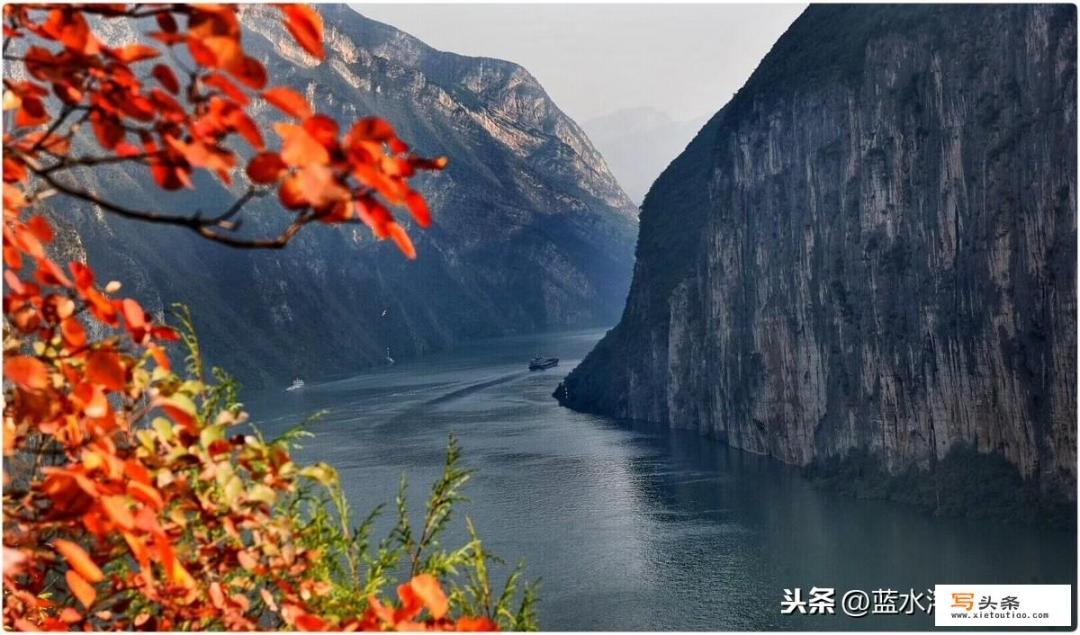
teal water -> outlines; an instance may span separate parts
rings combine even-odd
[[[512,562],[526,558],[528,577],[542,579],[540,617],[543,628],[553,630],[598,630],[921,629],[932,625],[932,615],[864,616],[780,615],[785,588],[833,587],[838,591],[888,589],[923,591],[937,583],[1076,583],[1076,533],[928,516],[897,504],[850,499],[812,486],[789,466],[731,449],[697,435],[573,412],[557,405],[550,393],[602,335],[602,330],[492,340],[411,363],[367,371],[345,379],[309,384],[300,391],[246,393],[248,409],[265,432],[281,431],[310,412],[329,410],[298,453],[300,461],[327,461],[339,469],[350,503],[361,515],[379,503],[392,503],[401,474],[408,475],[416,516],[429,485],[441,470],[448,434],[458,436],[467,466],[477,471],[465,490],[470,499],[461,509],[473,519],[488,548]],[[558,368],[529,373],[527,360],[538,354],[561,357]],[[445,545],[463,544],[463,520],[459,514]],[[393,521],[387,516],[375,535],[384,535]]]

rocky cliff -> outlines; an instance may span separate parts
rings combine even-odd
[[[657,180],[644,200],[634,278],[623,318],[555,394],[571,408],[701,430],[740,448],[798,465],[823,464],[858,452],[894,476],[914,468],[930,471],[959,447],[1002,458],[1039,491],[1076,498],[1076,203],[1076,8],[1070,5],[810,6],[782,37],[734,99],[714,116],[688,148]]]
[[[247,384],[286,381],[298,374],[317,377],[386,362],[387,350],[398,361],[478,337],[615,323],[623,306],[631,275],[637,212],[581,129],[557,107],[527,70],[503,60],[472,58],[441,52],[390,26],[367,19],[344,5],[319,5],[326,25],[327,59],[318,66],[295,45],[280,24],[279,13],[268,7],[248,7],[242,16],[245,48],[266,65],[274,85],[289,85],[307,93],[317,109],[345,122],[375,113],[388,119],[420,154],[449,156],[449,168],[419,182],[432,207],[435,224],[430,230],[410,229],[421,257],[407,262],[389,242],[376,242],[365,229],[312,227],[279,252],[240,251],[209,243],[184,230],[132,222],[59,201],[55,212],[78,233],[82,245],[70,241],[74,256],[84,251],[103,277],[118,279],[155,314],[177,301],[191,305],[209,358],[238,373]],[[98,170],[80,175],[82,183],[136,207],[210,213],[227,207],[237,194],[206,178],[193,193],[167,194],[133,172]],[[253,201],[246,229],[272,235],[280,229],[269,224],[275,200]],[[137,37],[120,24],[107,33],[113,44]],[[281,116],[265,103],[255,116],[265,125]]]

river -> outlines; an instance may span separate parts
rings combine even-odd
[[[789,466],[738,451],[693,434],[573,412],[558,405],[550,393],[603,334],[589,331],[489,340],[462,349],[285,392],[281,390],[247,393],[247,406],[264,432],[280,431],[313,411],[328,410],[297,453],[300,461],[326,461],[338,468],[352,507],[364,513],[378,503],[392,504],[401,474],[407,475],[416,515],[429,486],[441,469],[449,433],[458,436],[466,465],[477,471],[464,490],[470,500],[459,510],[473,519],[487,547],[511,562],[526,558],[528,578],[542,578],[539,611],[542,627],[551,630],[599,630],[920,629],[933,624],[930,615],[788,615],[779,612],[784,590],[801,587],[804,598],[812,586],[849,590],[891,589],[924,593],[936,583],[1076,583],[1075,533],[930,516],[899,504],[851,499],[813,486]],[[533,355],[559,356],[559,367],[530,373],[524,366]],[[462,545],[464,521],[460,513],[444,545]],[[392,520],[387,516],[378,528],[384,536]]]

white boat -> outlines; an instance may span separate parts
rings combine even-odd
[[[303,379],[297,378],[292,382],[293,383],[284,390],[288,391],[294,391],[304,387],[305,383]]]

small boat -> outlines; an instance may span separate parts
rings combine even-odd
[[[294,391],[304,387],[305,383],[303,379],[297,378],[292,382],[293,383],[284,390],[288,391]]]
[[[558,365],[559,359],[557,358],[546,358],[536,357],[529,361],[529,371],[548,369]]]

